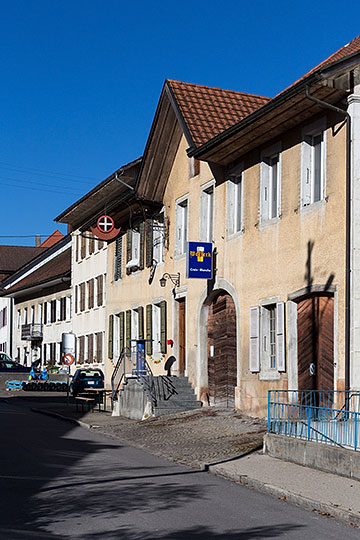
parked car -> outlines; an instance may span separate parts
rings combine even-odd
[[[74,397],[88,388],[104,388],[104,374],[100,369],[96,368],[78,368],[73,377],[70,387],[71,392]]]
[[[30,367],[25,366],[14,360],[4,353],[0,353],[0,372],[15,373],[29,373],[31,369]]]

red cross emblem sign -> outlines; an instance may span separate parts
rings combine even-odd
[[[109,241],[114,239],[120,232],[121,228],[115,228],[114,221],[110,216],[106,215],[102,215],[97,221],[97,227],[90,227],[93,234],[102,240]]]

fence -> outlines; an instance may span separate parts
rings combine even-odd
[[[351,449],[356,451],[360,449],[360,391],[312,391],[270,390],[268,394],[268,432]]]

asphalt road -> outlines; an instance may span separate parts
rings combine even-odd
[[[139,450],[109,439],[95,432],[78,427],[66,422],[31,412],[28,408],[0,400],[0,486],[1,490],[0,539],[71,539],[76,538],[89,540],[101,539],[142,540],[146,539],[179,540],[256,540],[264,539],[297,540],[307,539],[346,540],[360,539],[359,530],[347,525],[251,490],[207,473],[178,466]]]

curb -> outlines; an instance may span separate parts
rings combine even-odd
[[[213,474],[223,477],[260,492],[270,495],[279,499],[284,500],[302,507],[308,510],[317,512],[323,515],[345,521],[354,526],[360,527],[360,516],[348,511],[331,505],[307,498],[303,496],[266,483],[250,478],[245,475],[241,475],[228,471],[217,465],[211,466],[210,464],[208,471]]]
[[[43,409],[33,408],[29,409],[33,412],[41,414],[59,419],[65,421],[69,422],[84,428],[87,429],[91,429],[91,425],[76,419],[70,418],[72,417],[67,417],[57,413],[48,411]]]

